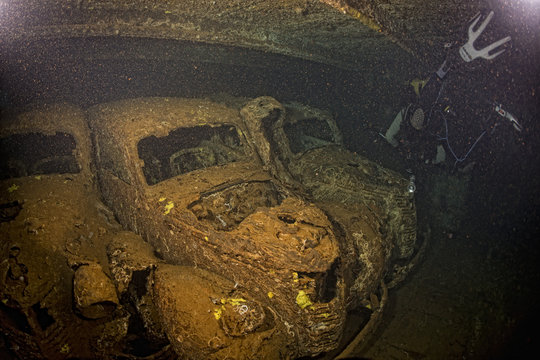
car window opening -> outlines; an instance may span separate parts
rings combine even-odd
[[[54,174],[77,173],[81,170],[75,156],[76,143],[74,137],[70,134],[58,132],[54,135],[46,135],[39,133],[15,134],[0,139],[0,179],[4,179],[22,177],[35,175]]]
[[[235,127],[230,125],[224,125],[216,127],[206,125],[187,128],[180,128],[170,132],[167,136],[162,137],[150,136],[139,141],[138,146],[139,158],[144,161],[143,172],[148,184],[153,185],[170,178],[197,170],[215,166],[223,165],[241,160],[245,157],[245,152]]]
[[[284,125],[284,130],[288,140],[292,152],[296,154],[316,148],[325,146],[334,143],[334,134],[326,121],[321,119],[313,118],[308,119],[303,119],[293,123],[288,123]]]

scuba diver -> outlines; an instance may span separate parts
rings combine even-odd
[[[486,137],[492,134],[499,125],[507,126],[511,125],[515,131],[519,132],[523,129],[515,116],[506,110],[503,105],[486,99],[484,94],[480,93],[477,86],[471,86],[473,75],[457,71],[462,66],[481,58],[491,61],[506,50],[498,48],[512,39],[508,36],[478,50],[474,44],[494,15],[492,10],[478,27],[477,25],[483,15],[478,14],[473,18],[468,30],[468,41],[456,51],[451,44],[445,45],[449,50],[445,61],[427,80],[412,82],[416,95],[416,99],[403,108],[397,115],[385,133],[379,133],[388,143],[397,148],[408,159],[420,161],[426,164],[453,164],[452,169],[463,164]],[[471,162],[461,168],[472,167],[475,162]]]

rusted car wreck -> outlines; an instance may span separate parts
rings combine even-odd
[[[0,131],[0,200],[1,208],[0,239],[0,327],[11,350],[18,358],[35,359],[104,358],[123,353],[129,347],[127,339],[135,333],[128,331],[131,315],[121,303],[121,293],[112,281],[107,249],[123,243],[143,242],[135,233],[123,231],[111,212],[100,201],[93,171],[90,135],[84,111],[73,105],[59,104],[45,106],[3,119]]]
[[[147,288],[151,290],[160,323],[176,352],[190,358],[292,358],[316,355],[336,350],[342,338],[348,311],[358,308],[366,308],[366,320],[378,308],[384,281],[396,282],[408,271],[416,244],[416,216],[412,194],[407,190],[408,180],[343,149],[335,122],[322,112],[293,104],[287,109],[272,98],[264,97],[229,106],[206,100],[170,98],[144,98],[102,104],[89,109],[88,115],[94,138],[100,185],[104,200],[125,227],[141,235],[155,250],[160,259],[166,263],[205,270],[229,280],[229,286],[205,297],[197,293],[202,286],[185,277],[185,283],[168,271],[168,281],[160,280],[159,271],[147,279]],[[307,133],[298,126],[303,123],[313,130],[319,126],[319,134]],[[304,148],[298,147],[294,140],[304,141]]]

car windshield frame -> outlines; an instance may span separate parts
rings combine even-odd
[[[151,186],[170,179],[186,175],[192,172],[225,166],[232,163],[249,161],[252,155],[249,147],[237,125],[229,123],[215,123],[190,126],[181,126],[174,129],[164,136],[158,136],[151,134],[138,140],[136,145],[138,158],[144,163],[141,169],[146,184]]]
[[[338,141],[335,134],[327,120],[323,118],[312,117],[308,117],[292,122],[286,122],[283,126],[283,131],[289,143],[290,151],[295,155],[299,155],[314,149],[334,145],[339,145]],[[321,130],[324,125],[323,130],[329,132],[322,135],[329,135],[325,138],[315,135],[320,135],[320,131],[315,134],[315,130]],[[315,122],[317,126],[313,126]]]

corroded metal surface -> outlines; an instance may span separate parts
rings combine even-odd
[[[151,1],[147,0],[96,1],[76,0],[70,1],[42,0],[38,1],[13,1],[3,4],[0,14],[0,36],[8,41],[50,38],[108,36],[161,38],[231,45],[274,52],[346,67],[362,67],[362,63],[376,61],[376,57],[382,54],[396,53],[391,48],[396,44],[419,59],[439,53],[444,42],[457,40],[463,36],[464,26],[475,13],[496,7],[510,12],[513,17],[528,9],[526,2],[520,1],[513,7],[507,7],[484,0],[464,1],[439,1],[435,2],[396,0],[377,1],[373,0],[248,0]]]
[[[367,61],[375,62],[378,53],[384,49],[392,53],[392,43],[376,30],[370,28],[353,18],[319,1],[301,0],[273,1],[263,0],[235,1],[213,0],[187,1],[170,0],[166,1],[127,0],[115,1],[67,1],[48,0],[25,2],[11,2],[3,6],[0,27],[0,37],[9,41],[23,41],[52,38],[111,36],[129,38],[133,37],[184,40],[236,46],[273,52],[336,65],[348,68],[360,66]]]

